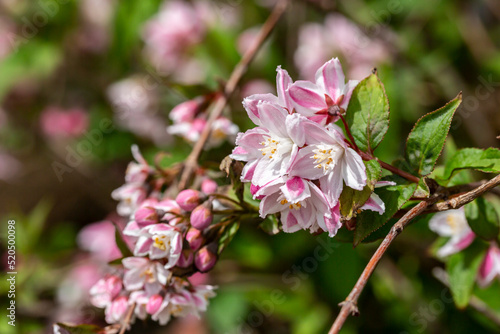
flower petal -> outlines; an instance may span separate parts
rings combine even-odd
[[[340,62],[338,58],[334,58],[324,64],[316,73],[315,77],[317,85],[322,88],[324,92],[328,94],[333,101],[335,102],[338,97],[343,94],[344,90],[345,82],[345,78]]]
[[[325,93],[321,88],[314,84],[308,81],[296,81],[288,90],[290,97],[297,112],[305,116],[313,116],[316,112],[327,108],[327,106],[324,95]]]

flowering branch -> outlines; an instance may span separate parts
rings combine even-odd
[[[197,160],[203,149],[203,148],[211,133],[213,122],[219,117],[226,106],[229,99],[236,89],[237,85],[248,68],[249,65],[267,38],[273,30],[289,4],[289,0],[280,0],[262,27],[256,39],[252,45],[243,56],[239,63],[235,67],[226,84],[222,96],[217,100],[215,105],[211,112],[206,125],[198,140],[194,146],[192,151],[185,161],[184,168],[179,185],[179,189],[185,189],[190,177],[197,165]]]
[[[447,198],[446,194],[438,192],[429,199],[422,201],[405,214],[391,229],[378,248],[368,263],[354,287],[344,302],[340,304],[342,307],[328,334],[334,334],[339,332],[350,313],[352,315],[358,314],[357,301],[370,276],[389,246],[393,241],[414,218],[428,210],[435,210],[442,211],[459,208],[499,185],[500,185],[500,174],[496,177],[476,188],[462,195],[437,203],[440,199]]]

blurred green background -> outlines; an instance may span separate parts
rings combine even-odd
[[[162,0],[104,0],[56,1],[0,0],[0,206],[2,249],[4,254],[7,219],[17,220],[17,325],[14,331],[2,316],[0,333],[45,333],[52,322],[64,319],[60,293],[63,280],[86,256],[76,243],[77,234],[85,225],[108,218],[117,208],[109,193],[123,183],[124,171],[131,158],[130,146],[136,142],[150,162],[160,150],[171,153],[166,162],[184,161],[192,146],[167,134],[168,113],[176,104],[217,88],[228,77],[249,41],[269,14],[273,1],[205,1],[202,13],[206,19],[203,37],[182,51],[180,65],[174,70],[161,70],[146,52],[144,26],[161,10]],[[390,130],[376,153],[390,163],[403,153],[405,137],[420,116],[441,106],[463,90],[464,102],[453,121],[450,142],[459,147],[498,147],[500,130],[500,2],[493,0],[471,1],[434,0],[348,1],[294,1],[249,70],[226,111],[242,130],[253,127],[241,105],[241,99],[251,93],[273,91],[277,65],[287,69],[294,79],[311,77],[311,69],[334,56],[341,58],[347,78],[362,79],[376,66],[392,106]],[[252,226],[242,226],[209,279],[220,287],[204,319],[189,330],[177,321],[162,329],[152,323],[138,324],[135,333],[326,333],[339,309],[337,305],[346,297],[376,247],[376,243],[357,246],[304,232],[270,236]],[[432,269],[443,265],[430,256],[429,247],[437,237],[427,229],[427,216],[409,227],[390,248],[362,295],[359,303],[360,317],[349,317],[342,333],[496,333],[499,329],[473,308],[456,311],[447,289],[432,276]],[[232,143],[226,143],[201,155],[205,166],[215,166],[231,151]],[[50,127],[61,111],[68,114],[72,109],[75,115],[64,134]],[[86,144],[88,153],[69,167],[67,154]],[[132,96],[135,86],[126,86],[116,93],[116,83],[131,79],[127,83],[143,82],[139,99]],[[83,318],[102,325],[102,314],[98,309],[85,308]],[[129,103],[133,117],[120,114],[120,103]],[[2,302],[7,302],[7,283],[1,280]],[[488,300],[498,310],[500,301]],[[145,89],[144,79],[154,84]],[[493,288],[500,292],[498,280]]]

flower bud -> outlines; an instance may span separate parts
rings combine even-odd
[[[163,297],[157,294],[153,294],[149,299],[146,305],[146,312],[151,315],[156,313],[160,308],[163,302]]]
[[[129,305],[128,301],[128,297],[124,296],[120,296],[113,300],[111,304],[106,308],[105,312],[105,316],[106,322],[111,323],[118,323],[124,319],[128,309]]]
[[[187,189],[182,191],[181,191],[176,198],[177,203],[183,210],[187,211],[191,211],[199,205],[201,200],[200,195],[201,195],[199,191],[191,189]]]
[[[111,276],[106,280],[107,290],[108,290],[111,297],[112,298],[116,297],[120,292],[122,289],[122,279],[116,276]]]
[[[217,260],[217,255],[210,251],[208,246],[204,246],[206,247],[201,248],[195,255],[194,261],[197,268],[200,272],[206,272],[212,269],[214,266]]]
[[[190,228],[187,233],[186,236],[186,240],[188,241],[189,245],[192,250],[196,250],[200,248],[204,240],[201,231],[195,228]]]
[[[212,202],[208,201],[203,204],[196,207],[192,212],[190,218],[191,225],[195,228],[199,230],[203,230],[211,224],[213,220],[213,215],[211,211],[211,203]]]
[[[173,108],[170,112],[169,117],[176,123],[180,123],[191,122],[195,117],[198,110],[200,106],[200,101],[196,99],[192,100],[189,100],[182,103]]]
[[[189,249],[185,250],[183,250],[178,261],[176,265],[181,268],[186,268],[192,265],[193,264],[194,256],[193,251]]]
[[[136,211],[134,215],[135,221],[140,225],[149,225],[154,224],[158,222],[158,216],[156,211],[154,208],[145,206],[138,209]]]
[[[216,182],[214,180],[207,178],[202,181],[201,188],[202,192],[206,194],[211,194],[216,192],[218,186]]]

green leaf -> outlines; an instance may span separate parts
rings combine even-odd
[[[414,197],[424,198],[428,198],[430,194],[430,191],[428,186],[426,183],[424,178],[421,178],[418,183],[417,188],[414,194]]]
[[[134,256],[132,252],[128,247],[125,241],[124,240],[119,227],[114,223],[113,224],[115,227],[115,242],[123,257],[130,257]]]
[[[468,305],[472,292],[479,268],[483,260],[486,250],[486,246],[476,241],[470,246],[464,250],[451,256],[446,263],[446,268],[449,278],[450,289],[455,303],[458,308],[463,309]]]
[[[63,330],[59,330],[63,334],[93,334],[104,333],[105,331],[101,328],[94,325],[90,325],[86,324],[82,325],[74,326],[67,325],[62,323],[58,323],[53,326],[60,326],[58,327]]]
[[[446,163],[445,170],[443,174],[443,179],[446,180],[450,178],[457,171],[464,169],[474,169],[489,173],[495,173],[500,172],[500,150],[496,148],[489,148],[485,150],[477,148],[465,148],[456,152]]]
[[[231,241],[238,230],[239,228],[239,222],[234,221],[229,223],[223,227],[221,229],[219,232],[221,236],[220,235],[219,241],[218,254],[221,254],[222,252],[227,246]]]
[[[499,221],[498,216],[493,205],[482,197],[480,197],[465,206],[465,214],[469,225],[475,234],[485,240],[496,240],[500,231]]]
[[[265,232],[270,235],[274,235],[280,232],[278,225],[279,222],[276,216],[272,214],[269,214],[263,222],[259,224],[259,227]]]
[[[424,116],[418,120],[408,137],[406,144],[406,159],[418,174],[424,176],[431,173],[442,150],[449,130],[453,115],[459,106],[462,100],[461,92],[458,96],[443,107]]]
[[[346,113],[346,121],[358,147],[364,151],[373,151],[379,145],[387,131],[389,126],[389,103],[383,85],[376,74],[372,74],[360,82],[353,91]]]
[[[367,210],[360,213],[357,218],[356,229],[354,233],[354,246],[358,245],[363,240],[369,235],[381,227],[411,198],[415,191],[417,186],[415,183],[406,183],[401,177],[392,176],[386,179],[400,183],[393,186],[382,187],[377,189],[376,193],[385,204],[385,211],[381,216],[379,213]]]
[[[344,218],[348,220],[355,216],[358,209],[363,206],[370,196],[374,189],[375,185],[380,178],[382,170],[380,165],[377,161],[373,159],[374,160],[364,161],[366,169],[367,180],[367,184],[361,191],[355,190],[351,188],[344,185],[344,188],[340,197],[340,211]]]

